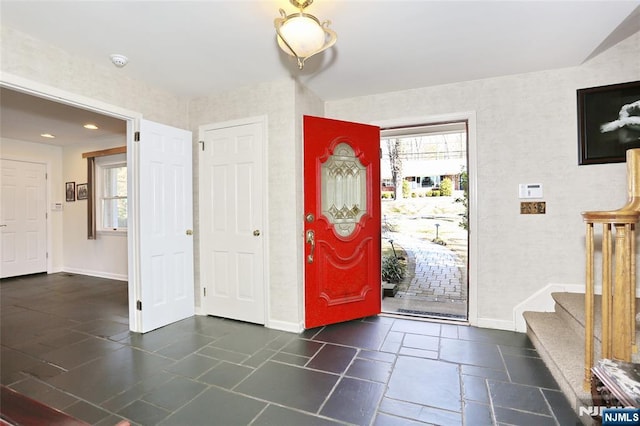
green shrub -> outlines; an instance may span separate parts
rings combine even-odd
[[[417,197],[417,193],[415,192],[411,192],[411,196],[412,198],[416,198]]]
[[[440,192],[442,196],[451,196],[453,192],[453,183],[451,179],[447,177],[443,179],[440,185]]]
[[[398,283],[404,279],[406,271],[406,268],[404,264],[400,262],[398,258],[392,255],[383,257],[382,262],[382,280],[391,283]]]
[[[432,197],[437,197],[441,195],[441,194],[440,190],[430,190],[427,192],[427,196]]]
[[[393,193],[389,191],[385,191],[381,192],[381,198],[384,199],[389,199],[393,198]]]
[[[409,198],[411,190],[409,181],[403,180],[402,183],[402,190],[403,198]]]

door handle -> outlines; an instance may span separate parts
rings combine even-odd
[[[1,224],[0,227],[6,227],[9,225],[3,224]]]
[[[253,231],[253,235],[256,236],[260,236],[260,230],[257,230],[257,229]]]
[[[193,235],[193,231],[191,229],[187,229],[186,231],[186,235],[189,236]]]
[[[306,243],[311,244],[311,248],[310,253],[307,257],[307,262],[309,263],[313,263],[314,258],[315,244],[315,234],[313,230],[308,230],[306,233]]]

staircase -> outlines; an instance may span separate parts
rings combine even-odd
[[[555,312],[524,312],[523,315],[527,324],[527,333],[542,358],[575,411],[579,412],[579,402],[586,406],[590,405],[591,399],[590,392],[583,389],[584,375],[585,343],[585,295],[580,293],[552,293],[555,304]],[[601,323],[601,296],[595,295],[594,337],[595,359],[600,359],[602,330]],[[632,362],[640,362],[640,358],[637,353],[632,356]],[[636,299],[636,313],[640,307],[640,299]],[[640,333],[636,332],[636,339],[640,338]]]

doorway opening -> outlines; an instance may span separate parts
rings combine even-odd
[[[382,312],[415,317],[460,321],[468,320],[469,283],[468,276],[469,255],[468,210],[468,121],[457,121],[381,129],[381,185],[382,273],[383,289]]]

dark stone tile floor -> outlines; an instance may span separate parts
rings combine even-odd
[[[308,330],[298,334],[275,331],[260,326],[212,317],[193,317],[143,335],[128,332],[127,283],[62,273],[6,279],[0,282],[1,319],[1,383],[35,399],[95,425],[113,425],[124,418],[136,425],[378,425],[568,425],[581,424],[525,334],[470,327],[458,324],[426,322],[380,316]]]

